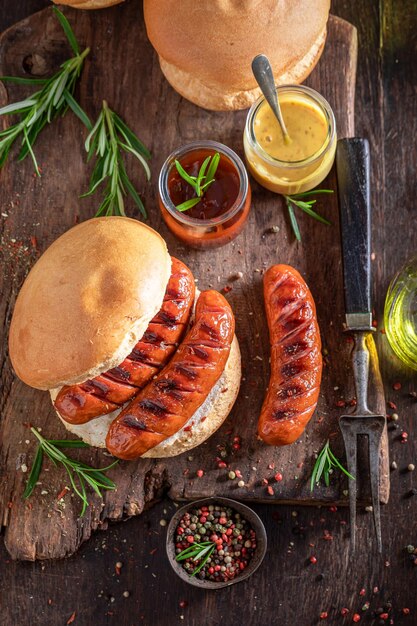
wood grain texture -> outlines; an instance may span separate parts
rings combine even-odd
[[[243,271],[243,279],[233,283],[229,298],[235,312],[244,363],[243,386],[235,407],[227,423],[196,453],[168,460],[122,463],[110,473],[119,487],[115,493],[106,493],[103,503],[91,496],[92,505],[83,519],[77,518],[79,503],[69,497],[62,512],[55,503],[65,480],[60,472],[45,474],[34,503],[21,501],[26,476],[19,469],[22,463],[30,464],[35,442],[26,443],[25,422],[30,421],[52,437],[64,436],[62,426],[58,424],[46,394],[32,390],[13,378],[5,353],[2,434],[3,441],[2,468],[7,480],[2,481],[0,504],[7,548],[14,558],[35,559],[53,558],[71,554],[98,526],[139,513],[165,488],[170,487],[169,496],[178,499],[193,499],[215,494],[255,501],[271,500],[262,479],[281,471],[284,481],[274,484],[274,501],[323,502],[333,503],[347,500],[342,493],[344,482],[333,481],[330,489],[318,489],[312,497],[308,483],[315,455],[329,436],[338,455],[343,455],[342,443],[338,432],[336,400],[353,398],[349,355],[352,344],[343,335],[343,304],[336,193],[321,209],[334,222],[330,229],[300,216],[304,245],[294,243],[280,199],[253,183],[253,208],[247,228],[237,241],[212,253],[185,250],[166,229],[156,208],[155,185],[146,185],[138,179],[153,226],[166,237],[171,252],[189,263],[201,288],[225,286],[237,271]],[[81,45],[90,45],[93,51],[87,61],[80,86],[79,100],[93,118],[103,97],[133,126],[153,154],[154,178],[167,154],[175,147],[194,139],[207,137],[221,141],[241,152],[241,138],[246,112],[232,114],[203,111],[176,95],[163,78],[137,12],[134,2],[97,14],[67,11]],[[291,447],[266,447],[256,439],[256,424],[269,375],[269,344],[262,299],[262,272],[274,262],[287,262],[298,268],[306,278],[316,300],[324,347],[327,353],[325,373],[317,413],[303,437]],[[38,254],[71,225],[94,214],[96,199],[80,200],[77,195],[87,187],[88,174],[82,149],[83,130],[75,116],[68,115],[44,131],[35,148],[43,170],[41,180],[34,177],[29,159],[21,167],[11,164],[3,171],[2,204],[5,208],[3,252],[6,272],[3,278],[5,317],[8,321],[20,283]],[[69,55],[68,45],[51,10],[41,12],[9,29],[1,39],[0,74],[47,76]],[[353,108],[356,62],[356,30],[341,19],[331,18],[326,52],[308,82],[329,100],[335,112],[340,136],[352,135],[354,129]],[[246,486],[242,489],[227,478],[227,470],[218,470],[216,460],[223,453],[230,468],[241,470]],[[89,463],[104,464],[103,452],[90,450],[82,455]],[[382,498],[386,500],[388,491],[387,457],[384,453]],[[8,85],[10,101],[24,94],[24,88]],[[334,171],[324,184],[336,188]],[[240,436],[240,449],[233,449],[234,437]],[[279,224],[279,233],[270,234],[271,226]],[[196,470],[203,467],[205,475],[198,480]],[[110,75],[106,69],[111,66],[118,69]]]
[[[391,499],[382,511],[384,551],[382,560],[372,546],[371,517],[362,511],[358,518],[358,552],[355,559],[349,559],[349,546],[345,523],[347,512],[343,509],[333,512],[326,507],[253,505],[267,527],[268,551],[263,565],[249,581],[215,594],[188,587],[177,578],[166,562],[164,544],[166,531],[158,524],[161,518],[169,519],[175,509],[169,499],[125,524],[111,525],[105,533],[97,533],[72,558],[40,563],[21,563],[12,561],[0,546],[0,626],[63,626],[75,611],[74,626],[121,626],[154,625],[215,626],[226,623],[230,626],[310,626],[351,624],[354,611],[361,615],[361,624],[376,626],[380,623],[373,612],[385,605],[396,626],[415,626],[417,610],[417,568],[409,560],[405,545],[416,542],[417,498],[406,497],[411,487],[417,487],[417,472],[406,472],[406,466],[417,459],[415,431],[416,405],[408,392],[417,391],[416,374],[404,369],[387,346],[386,337],[378,331],[377,340],[387,400],[396,402],[400,429],[389,431],[391,460],[397,461],[398,471],[391,472]],[[410,139],[417,133],[417,100],[414,96],[416,80],[415,51],[417,45],[416,8],[414,0],[353,3],[349,0],[332,0],[332,11],[355,24],[358,30],[359,54],[355,115],[357,134],[371,140],[374,222],[374,300],[377,319],[382,323],[383,303],[388,282],[401,263],[417,250],[417,233],[414,228],[416,151]],[[0,3],[0,30],[48,4],[50,0],[15,0],[11,3]],[[408,444],[399,443],[399,432],[404,429],[409,433]],[[120,575],[115,574],[116,561],[124,563]],[[395,392],[391,386],[397,381],[402,381],[402,389]],[[314,553],[317,558],[317,565],[309,564],[308,559]],[[324,541],[324,530],[329,530],[333,539]],[[345,619],[339,613],[346,606],[350,612]],[[321,611],[329,612],[327,620],[320,620]],[[402,608],[409,608],[410,615],[403,614]],[[127,599],[122,594],[126,589],[130,594]],[[362,611],[368,600],[370,609]]]

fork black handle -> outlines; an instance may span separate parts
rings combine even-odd
[[[352,330],[372,330],[371,304],[371,223],[370,188],[370,165],[369,144],[366,139],[356,138],[338,140],[336,159],[343,261],[345,300],[345,305],[348,328]]]

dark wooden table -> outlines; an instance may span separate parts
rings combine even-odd
[[[384,336],[379,336],[378,343],[387,400],[398,405],[399,429],[390,431],[390,455],[399,468],[391,473],[391,501],[382,511],[384,550],[382,558],[377,555],[371,543],[370,515],[361,511],[358,521],[359,551],[352,560],[349,555],[346,527],[347,511],[287,506],[255,506],[265,523],[269,539],[269,550],[263,566],[250,581],[216,593],[194,590],[177,579],[167,564],[164,551],[165,531],[159,522],[170,517],[174,509],[173,502],[164,501],[140,517],[98,533],[73,557],[63,561],[39,563],[17,563],[10,561],[4,548],[0,547],[0,622],[1,626],[56,625],[121,626],[182,624],[204,626],[223,624],[230,626],[308,626],[319,623],[352,624],[353,613],[359,613],[362,624],[417,624],[417,569],[405,549],[408,544],[417,544],[417,496],[410,496],[410,489],[417,486],[417,472],[406,471],[409,463],[417,464],[417,447],[414,424],[417,406],[409,393],[417,390],[417,375],[401,367],[388,348]],[[417,106],[415,56],[417,44],[417,13],[415,0],[383,0],[376,2],[334,0],[331,11],[357,25],[359,37],[359,55],[356,112],[356,134],[368,137],[372,146],[372,167],[374,216],[374,299],[377,317],[381,317],[385,293],[390,277],[417,248],[417,231],[415,227]],[[0,31],[22,18],[48,5],[48,0],[15,0],[0,3]],[[409,432],[408,443],[401,445],[398,434],[403,430]],[[393,384],[402,382],[401,390],[394,391]],[[350,609],[346,618],[340,614],[343,608]],[[313,554],[318,561],[315,565],[308,561]],[[116,570],[116,562],[123,563],[119,574]]]

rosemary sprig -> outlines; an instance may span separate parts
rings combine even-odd
[[[330,476],[333,471],[333,468],[337,468],[350,478],[356,480],[343,466],[331,450],[329,441],[328,439],[323,448],[319,454],[315,463],[311,477],[310,486],[312,492],[317,484],[318,486],[323,476],[326,487],[328,487],[330,483]]]
[[[201,165],[197,176],[191,176],[186,172],[179,161],[175,159],[175,165],[179,174],[193,189],[195,191],[196,197],[187,200],[179,205],[176,206],[176,209],[182,212],[187,210],[198,204],[208,187],[214,182],[216,173],[220,159],[220,155],[217,151],[215,154],[206,158]]]
[[[29,154],[32,159],[36,173],[40,176],[40,170],[33,149],[34,145],[39,134],[46,124],[51,122],[58,114],[64,115],[69,107],[85,122],[85,115],[73,96],[76,83],[81,73],[84,61],[89,52],[87,47],[82,53],[67,18],[55,6],[53,9],[62,27],[74,53],[73,57],[64,62],[53,76],[47,79],[35,79],[4,76],[0,80],[22,84],[42,85],[41,89],[24,100],[4,106],[0,110],[0,115],[18,114],[20,118],[17,122],[0,132],[0,169],[5,164],[11,149],[17,139],[21,139],[21,148],[18,155],[18,161],[22,160]]]
[[[195,543],[181,551],[176,557],[176,561],[180,561],[184,560],[188,558],[193,558],[194,562],[201,560],[201,563],[194,570],[191,576],[195,576],[204,566],[212,554],[215,548],[215,544],[211,541],[205,542]]]
[[[333,190],[323,189],[319,189],[292,195],[284,195],[289,214],[291,225],[297,241],[301,241],[301,236],[294,210],[294,207],[298,207],[310,216],[322,223],[330,226],[331,223],[313,210],[312,206],[316,203],[316,199],[306,200],[305,199],[318,194],[329,194],[333,193]]]
[[[112,490],[116,489],[115,483],[103,473],[115,466],[119,462],[116,461],[104,468],[94,468],[87,465],[68,456],[62,452],[61,448],[84,448],[90,446],[81,440],[47,440],[32,426],[30,431],[35,435],[39,442],[37,450],[23,496],[23,498],[28,498],[32,493],[39,478],[42,467],[44,455],[48,456],[55,466],[59,463],[63,465],[68,475],[72,487],[74,491],[82,501],[82,508],[80,518],[84,515],[88,505],[86,485],[90,485],[100,498],[103,498],[101,490]]]
[[[150,179],[150,169],[147,162],[150,158],[150,153],[140,140],[115,112],[110,109],[106,101],[103,101],[102,109],[98,118],[91,130],[85,143],[85,148],[88,154],[87,161],[96,155],[96,161],[90,181],[89,190],[80,197],[86,197],[92,195],[102,183],[106,182],[104,197],[95,216],[110,215],[125,215],[123,196],[130,194],[143,216],[147,217],[146,210],[140,197],[127,174],[122,155],[124,151],[131,154],[140,162],[144,169],[148,180]]]

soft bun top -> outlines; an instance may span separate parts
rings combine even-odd
[[[276,77],[288,72],[307,54],[326,25],[330,6],[330,0],[180,0],[144,0],[144,13],[148,37],[159,55],[166,61],[189,74],[198,76],[202,83],[217,85],[227,90],[247,90],[258,86],[250,68],[253,57],[260,53],[267,54]]]
[[[11,361],[18,376],[29,385],[41,389],[48,389],[84,381],[117,365],[127,356],[145,331],[150,321],[161,307],[171,270],[171,260],[164,240],[151,228],[138,221],[123,217],[104,217],[91,219],[72,228],[56,240],[45,252],[30,271],[17,298],[10,329],[9,346]]]

